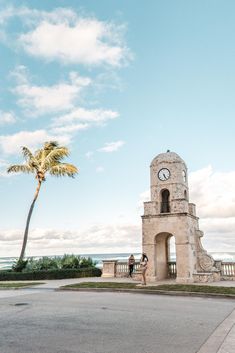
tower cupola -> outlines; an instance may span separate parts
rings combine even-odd
[[[166,153],[162,153],[156,156],[152,161],[150,166],[151,182],[151,201],[157,203],[157,213],[188,213],[189,209],[188,204],[188,191],[187,168],[186,164],[180,156],[174,152],[167,151]]]

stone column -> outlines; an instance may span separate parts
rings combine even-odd
[[[116,277],[116,270],[117,260],[102,260],[103,264],[102,277],[107,278],[111,278]]]
[[[177,275],[176,282],[179,283],[192,283],[194,282],[193,275],[193,263],[191,246],[188,242],[184,243],[176,244],[176,257]]]

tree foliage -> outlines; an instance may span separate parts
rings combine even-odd
[[[45,142],[43,147],[39,149],[34,153],[30,151],[29,147],[22,147],[22,153],[26,163],[19,165],[11,165],[7,170],[8,173],[33,173],[38,183],[32,204],[31,204],[28,215],[24,234],[23,243],[20,256],[18,262],[15,266],[15,271],[20,271],[24,269],[24,258],[25,252],[28,236],[29,225],[35,202],[36,202],[41,186],[42,182],[46,181],[46,174],[49,173],[50,175],[59,177],[62,176],[68,176],[73,178],[78,172],[78,169],[74,165],[67,163],[62,162],[64,158],[69,157],[69,152],[68,148],[64,146],[60,146],[57,141],[52,141],[48,142]]]
[[[46,142],[42,148],[33,153],[26,147],[22,147],[22,153],[26,163],[19,165],[11,165],[7,170],[8,173],[19,173],[17,172],[26,173],[34,173],[39,182],[45,181],[45,175],[48,173],[54,176],[66,176],[73,177],[77,174],[78,170],[74,165],[67,163],[63,163],[62,161],[64,158],[69,156],[69,152],[68,148],[63,146],[59,146],[58,142],[54,141]]]

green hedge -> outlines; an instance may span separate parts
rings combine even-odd
[[[4,271],[0,271],[0,281],[5,281],[26,280],[39,280],[62,279],[71,278],[94,277],[100,277],[102,273],[100,269],[96,268],[84,268],[80,269],[68,269],[48,270],[40,271],[24,272]]]

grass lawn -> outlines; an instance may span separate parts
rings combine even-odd
[[[137,284],[131,283],[106,282],[105,282],[84,282],[61,287],[61,289],[70,289],[68,288],[76,289],[83,288],[117,289],[129,289],[136,290],[134,289],[142,290],[163,291],[171,291],[197,293],[218,294],[235,295],[235,287],[225,287],[213,286],[201,285],[179,284],[169,284],[154,286],[138,286]]]
[[[45,283],[41,282],[12,282],[10,283],[6,282],[4,283],[0,283],[0,290],[3,289],[14,289],[23,288],[36,285],[43,284]]]

